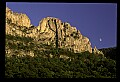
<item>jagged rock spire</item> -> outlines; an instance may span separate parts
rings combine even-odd
[[[31,22],[27,15],[26,14],[18,13],[11,11],[12,10],[7,7],[6,8],[6,19],[9,19],[11,22],[20,26],[24,26],[29,27],[31,26]]]
[[[98,50],[96,46],[95,45],[93,53],[96,54],[104,56],[103,52]]]

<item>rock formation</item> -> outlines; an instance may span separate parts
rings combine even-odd
[[[96,45],[93,50],[94,55],[95,54],[98,54],[104,56],[103,52],[98,50],[96,47]]]
[[[58,28],[58,38],[59,48],[68,48],[69,50],[73,50],[75,53],[80,52],[88,51],[92,53],[91,43],[90,43],[89,39],[81,34],[79,30],[76,29],[76,27],[72,27],[69,23],[66,22],[64,23],[60,20],[58,18],[50,17],[45,17],[47,18],[43,18],[40,22],[38,27],[37,28],[39,32],[44,34],[45,33],[47,34],[44,36],[39,37],[42,38],[48,38],[52,41],[50,42],[56,43],[54,42],[55,40],[55,35],[56,29],[54,20],[56,20],[56,21]]]
[[[11,22],[20,26],[24,26],[29,27],[31,26],[31,22],[27,15],[25,14],[20,13],[16,13],[12,11],[10,11],[12,10],[7,7],[6,8],[6,19],[10,20]]]
[[[44,43],[49,45],[53,44],[54,47],[56,45],[55,40],[56,42],[56,28],[57,26],[58,42],[58,47],[60,48],[64,48],[75,52],[76,53],[87,51],[90,51],[88,52],[92,53],[92,49],[90,41],[87,37],[83,36],[80,31],[76,29],[77,28],[70,25],[70,24],[66,22],[62,22],[60,19],[52,17],[48,17],[44,18],[40,21],[38,26],[36,27],[32,26],[32,25],[29,18],[28,18],[26,14],[18,13],[16,13],[12,11],[7,7],[6,8],[6,34],[15,35],[13,36],[17,35],[26,37],[30,37],[33,38],[36,43],[41,44],[39,43]],[[55,23],[56,21],[56,25]]]

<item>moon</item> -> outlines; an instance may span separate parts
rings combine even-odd
[[[100,40],[101,41],[102,41],[101,37]]]

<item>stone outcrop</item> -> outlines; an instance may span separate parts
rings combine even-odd
[[[95,54],[104,56],[103,52],[98,50],[96,47],[96,45],[93,50],[94,55]]]
[[[10,20],[11,22],[20,26],[24,26],[29,27],[31,26],[31,22],[27,15],[25,14],[20,13],[16,13],[12,11],[10,11],[12,10],[7,7],[6,8],[6,19]]]
[[[82,35],[80,31],[76,29],[77,28],[72,26],[67,22],[62,22],[60,19],[52,17],[48,17],[44,18],[40,21],[38,26],[36,27],[32,26],[32,25],[29,18],[26,16],[28,15],[16,13],[12,11],[7,7],[6,8],[6,34],[15,35],[13,36],[17,35],[26,37],[30,37],[34,39],[35,43],[39,43],[37,44],[44,43],[49,45],[53,44],[54,47],[56,45],[55,40],[56,42],[56,29],[57,27],[58,35],[58,47],[61,48],[70,50],[76,53],[87,51],[90,51],[88,52],[92,53],[92,49],[91,44],[89,38],[86,37]],[[94,53],[99,52],[98,50],[94,51]],[[55,23],[56,21],[56,25]]]
[[[81,34],[79,30],[76,29],[76,27],[72,27],[69,23],[65,22],[65,23],[58,19],[59,18],[49,17],[45,17],[47,18],[43,18],[40,22],[38,27],[36,28],[38,29],[40,33],[46,33],[46,35],[42,37],[47,38],[52,39],[50,40],[54,42],[55,40],[55,36],[56,28],[54,20],[56,21],[58,30],[58,38],[59,48],[68,48],[69,50],[73,50],[75,53],[80,52],[88,51],[92,53],[91,43],[90,43],[89,39]],[[48,32],[48,36],[47,34]]]

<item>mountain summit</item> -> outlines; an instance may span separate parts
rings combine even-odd
[[[44,18],[40,21],[38,26],[36,26],[36,27],[32,25],[30,20],[26,14],[18,13],[16,13],[12,11],[7,6],[6,9],[6,34],[9,35],[24,37],[28,37],[32,38],[34,43],[38,44],[42,43],[43,45],[43,43],[49,45],[51,45],[52,44],[55,48],[56,44],[56,40],[58,44],[58,48],[68,49],[69,50],[75,52],[73,53],[78,53],[88,51],[91,53],[92,53],[92,49],[90,41],[87,37],[83,36],[80,31],[76,29],[77,28],[70,25],[70,24],[66,22],[62,22],[60,19],[52,17],[48,17]],[[95,46],[95,49],[93,49],[100,53],[96,48]]]

